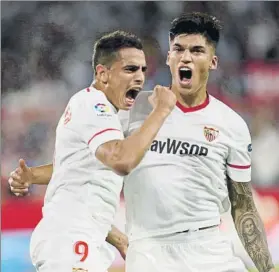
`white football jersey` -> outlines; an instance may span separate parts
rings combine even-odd
[[[121,124],[124,135],[124,137],[126,137],[128,132],[129,118],[130,111],[120,110],[118,112],[118,116]]]
[[[126,207],[127,232],[131,241],[132,240],[167,234],[219,224],[221,214],[229,209],[230,205],[227,187],[227,175],[233,180],[239,182],[249,182],[251,177],[251,137],[246,123],[239,115],[226,105],[212,96],[208,96],[207,100],[202,105],[188,109],[178,103],[161,128],[151,146],[140,163],[124,180],[124,191]],[[147,99],[151,92],[140,92],[130,113],[128,133],[130,134],[142,124],[152,109]]]
[[[114,218],[119,202],[119,198],[123,183],[123,178],[101,163],[95,156],[96,149],[102,144],[112,140],[124,138],[121,125],[115,108],[107,99],[103,92],[90,87],[75,94],[70,100],[58,124],[56,131],[56,136],[53,175],[47,189],[43,210],[44,217],[53,214],[67,215],[73,218],[80,217],[100,223],[104,236],[110,228]]]

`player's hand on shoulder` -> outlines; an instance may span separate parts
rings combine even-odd
[[[175,106],[177,100],[175,94],[171,91],[169,87],[162,86],[160,85],[156,85],[151,96],[148,97],[149,101],[153,108],[154,109],[164,110],[167,111],[171,112]]]
[[[11,191],[17,196],[23,196],[27,194],[28,194],[29,188],[29,187],[32,183],[33,175],[30,167],[28,167],[23,159],[19,159],[19,165],[15,170],[11,172],[8,180],[10,187]]]

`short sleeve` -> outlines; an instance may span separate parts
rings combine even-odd
[[[77,134],[81,135],[82,140],[88,144],[94,155],[98,147],[106,142],[113,140],[118,140],[124,138],[121,125],[117,114],[109,102],[105,98],[105,96],[100,95],[96,95],[96,97],[92,97],[91,98],[92,94],[85,94],[74,103],[72,103],[72,122],[69,122],[69,128],[75,130]]]
[[[238,126],[235,126],[235,128],[229,150],[229,155],[227,159],[227,173],[229,177],[233,180],[237,182],[247,182],[251,181],[251,158],[252,146],[250,133],[246,123],[241,119],[242,122],[239,122]]]

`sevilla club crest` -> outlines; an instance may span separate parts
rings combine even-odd
[[[210,142],[214,141],[218,136],[219,134],[219,130],[213,128],[207,127],[205,125],[204,130],[204,135],[206,139]]]

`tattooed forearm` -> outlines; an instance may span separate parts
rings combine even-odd
[[[268,248],[264,226],[255,206],[253,199],[251,187],[250,183],[235,182],[231,180],[228,182],[229,195],[232,206],[231,211],[235,226],[241,241],[243,244],[247,252],[260,272],[267,272],[274,268],[270,254]]]

